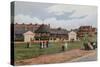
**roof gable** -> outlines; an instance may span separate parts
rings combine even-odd
[[[30,31],[28,31],[23,34],[25,35],[34,35],[34,33]]]

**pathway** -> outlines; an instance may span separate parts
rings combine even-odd
[[[49,55],[42,55],[38,57],[34,58],[28,59],[17,61],[16,61],[15,65],[23,65],[36,64],[42,64],[55,63],[68,62],[72,60],[73,59],[84,56],[85,55],[87,55],[91,53],[95,53],[97,51],[93,50],[87,51],[78,49],[74,49],[72,50],[60,53],[53,54]],[[90,57],[90,59],[91,59],[91,58]]]

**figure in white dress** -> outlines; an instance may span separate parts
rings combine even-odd
[[[68,45],[66,42],[64,45],[65,49],[67,49]]]

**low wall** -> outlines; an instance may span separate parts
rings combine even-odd
[[[39,43],[45,41],[47,41],[49,40],[45,40],[33,40],[32,43]],[[50,42],[60,42],[62,41],[60,40],[50,40],[49,41]],[[13,43],[28,43],[23,41],[20,42],[17,41]],[[71,42],[68,40],[64,40],[62,42]],[[77,40],[75,41],[79,41],[81,40]]]

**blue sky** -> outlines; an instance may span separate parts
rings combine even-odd
[[[90,25],[94,27],[97,27],[97,7],[95,6],[76,5],[62,4],[47,3],[43,3],[29,2],[17,2],[19,1],[15,2],[15,22],[13,23],[27,23],[25,24],[31,23],[35,24],[36,23],[41,24],[45,23],[43,24],[50,24],[52,28],[56,28],[61,27],[67,29],[71,30],[70,29],[78,28],[79,26],[86,25]]]

